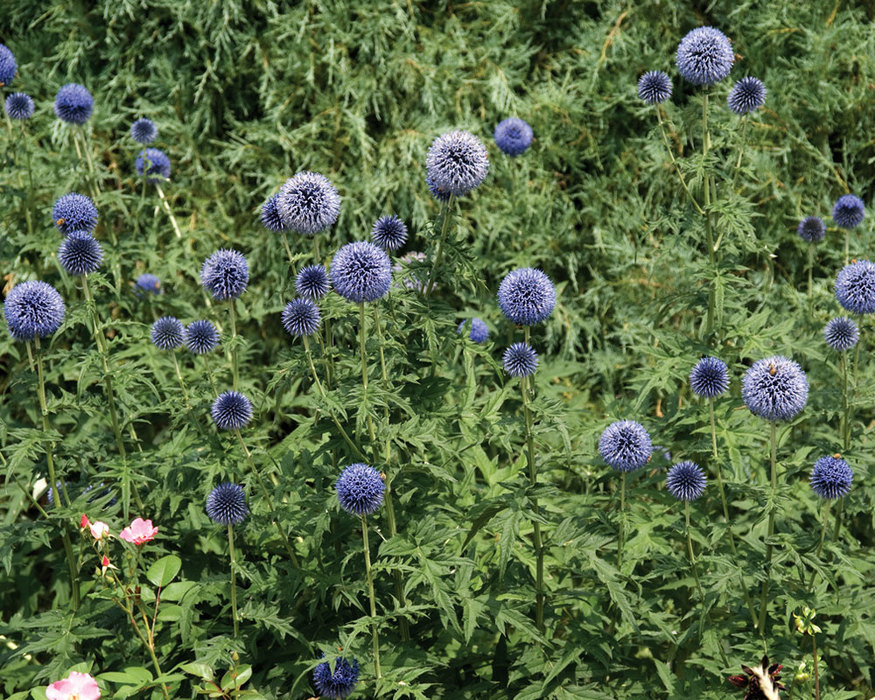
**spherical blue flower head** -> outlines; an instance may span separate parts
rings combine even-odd
[[[329,291],[330,285],[327,271],[323,265],[312,265],[301,269],[296,278],[296,290],[299,296],[314,301],[323,297]]]
[[[770,421],[791,420],[805,407],[808,395],[808,383],[805,373],[797,363],[783,356],[773,356],[755,362],[746,372],[742,387],[742,397],[749,410],[755,415]]]
[[[837,454],[833,456],[825,456],[817,460],[810,476],[810,484],[815,493],[820,497],[826,499],[836,499],[846,496],[849,492],[852,484],[853,472],[849,464]]]
[[[494,137],[496,144],[502,152],[510,156],[518,156],[525,152],[531,144],[533,137],[533,132],[531,126],[523,120],[512,116],[500,122],[495,128]]]
[[[707,398],[714,398],[721,395],[727,391],[729,386],[729,375],[727,365],[720,359],[713,357],[706,357],[699,360],[692,370],[689,377],[691,389],[696,395]]]
[[[824,334],[827,345],[831,348],[838,351],[845,351],[854,347],[858,341],[859,337],[858,329],[856,325],[852,320],[842,317],[832,319],[828,322],[824,330]]]
[[[330,266],[331,283],[338,294],[352,302],[374,301],[384,296],[389,290],[391,283],[391,263],[388,254],[370,242],[355,242],[343,246],[335,255]]]
[[[548,276],[538,269],[528,268],[520,268],[510,272],[501,283],[498,292],[498,300],[500,308],[508,319],[517,325],[530,326],[546,320],[553,310],[556,300],[555,288]]]
[[[294,337],[309,336],[316,332],[320,325],[321,317],[320,310],[312,300],[299,298],[288,303],[284,309],[281,316],[282,324],[286,331]]]
[[[17,63],[13,54],[7,46],[0,44],[0,87],[11,84],[17,72]]]
[[[810,216],[805,218],[798,224],[797,233],[804,241],[811,243],[819,242],[825,237],[826,229],[825,223],[820,217]]]
[[[244,394],[234,391],[227,391],[218,396],[212,404],[211,415],[218,428],[225,430],[237,430],[247,425],[252,418],[253,410],[250,400]]]
[[[613,423],[604,430],[599,439],[599,452],[607,464],[620,471],[632,471],[641,467],[649,461],[653,450],[650,436],[642,425],[634,421],[628,420],[621,420]]]
[[[157,295],[161,293],[161,283],[159,278],[153,274],[149,273],[144,273],[137,278],[135,285],[137,289]]]
[[[60,88],[55,99],[54,110],[57,117],[70,124],[81,125],[85,124],[92,114],[93,108],[93,99],[91,94],[84,86],[73,83],[69,83]]]
[[[875,312],[875,265],[867,260],[859,260],[847,265],[838,273],[834,287],[837,300],[844,309],[856,314],[866,314]]]
[[[277,204],[279,198],[279,194],[275,194],[266,200],[262,206],[260,219],[263,225],[269,230],[276,233],[283,232],[286,228],[280,215]]]
[[[489,339],[489,327],[479,318],[475,317],[469,320],[471,329],[468,336],[471,341],[478,343],[482,343]],[[469,321],[465,320],[460,323],[457,329],[457,333],[461,335]]]
[[[65,315],[65,307],[61,296],[55,288],[43,281],[28,281],[16,285],[7,295],[4,307],[5,318],[10,335],[17,341],[31,341],[38,337],[42,338],[52,334],[60,327]]]
[[[11,119],[20,120],[26,120],[32,117],[35,110],[35,106],[31,97],[25,93],[17,92],[7,96],[5,103],[5,110],[7,114]]]
[[[691,501],[700,497],[704,492],[707,481],[706,475],[698,465],[691,461],[684,461],[672,466],[667,474],[666,483],[667,490],[678,500]]]
[[[328,228],[336,222],[340,211],[341,199],[336,189],[328,178],[319,173],[304,171],[287,180],[278,193],[277,207],[282,221],[285,227],[302,234],[314,235]]]
[[[239,485],[232,483],[222,483],[214,488],[207,497],[205,508],[207,514],[211,520],[220,525],[236,525],[242,523],[250,513],[246,503],[244,489]]]
[[[648,104],[653,105],[662,103],[669,99],[672,93],[673,84],[671,80],[667,74],[661,71],[648,71],[643,74],[639,80],[637,88],[639,98]]]
[[[54,204],[52,211],[52,218],[59,231],[66,235],[73,231],[83,231],[92,233],[96,227],[98,219],[98,211],[92,200],[86,196],[75,192],[66,194],[58,198]]]
[[[314,670],[313,675],[314,685],[320,697],[328,699],[344,699],[352,693],[358,681],[359,671],[358,661],[354,659],[352,666],[344,658],[336,658],[334,675],[331,672],[329,662],[320,663]]]
[[[150,336],[153,343],[159,350],[174,350],[183,345],[184,339],[184,328],[182,323],[174,317],[166,316],[155,321],[151,327]]]
[[[428,151],[426,160],[427,176],[435,187],[456,197],[463,196],[481,184],[488,174],[489,163],[487,150],[480,140],[468,131],[456,130],[441,135],[434,140]]]
[[[100,267],[103,257],[103,252],[99,243],[87,231],[72,231],[61,243],[58,253],[59,262],[68,274],[75,275],[82,275],[94,272]]]
[[[411,263],[424,263],[426,259],[426,255],[418,251],[411,251],[400,257],[397,262],[393,265],[393,272],[399,273],[400,277],[399,282],[405,288],[422,292],[428,280],[425,271],[421,269],[411,270],[409,269],[405,271],[405,267],[409,268]]]
[[[219,342],[220,338],[218,331],[214,325],[208,320],[198,320],[189,324],[185,329],[183,335],[183,341],[188,350],[195,354],[205,354],[210,352],[216,348]]]
[[[712,85],[728,76],[734,61],[734,54],[729,40],[721,31],[709,26],[695,28],[683,38],[678,47],[676,57],[677,67],[682,77],[695,85]]]
[[[146,118],[139,118],[133,122],[130,131],[131,136],[136,143],[145,144],[153,142],[157,138],[158,130],[154,122]]]
[[[840,197],[835,204],[832,213],[832,218],[839,227],[846,229],[851,229],[857,227],[863,221],[865,214],[864,202],[858,197],[852,194],[848,194]]]
[[[522,342],[518,342],[508,347],[503,354],[503,367],[508,374],[513,377],[527,377],[533,375],[537,368],[538,364],[537,352],[529,344]]]
[[[763,106],[766,94],[766,88],[760,80],[754,77],[746,77],[735,83],[730,92],[727,99],[730,110],[736,114],[741,115],[747,114]]]
[[[426,175],[426,183],[433,197],[440,202],[444,203],[449,201],[451,194],[437,186],[429,174]]]
[[[374,244],[386,251],[394,251],[400,248],[407,242],[408,234],[408,229],[404,222],[397,216],[393,214],[381,217],[375,223],[372,230],[372,237]]]
[[[339,503],[342,509],[351,514],[360,515],[367,515],[373,513],[382,505],[385,489],[385,485],[379,472],[374,468],[362,463],[354,463],[343,470],[336,483],[336,487]]]
[[[140,153],[135,162],[135,167],[138,175],[158,175],[161,177],[147,177],[147,183],[152,184],[160,183],[169,178],[171,171],[171,166],[169,158],[164,152],[159,149],[153,148],[147,148]]]
[[[249,273],[247,261],[243,255],[237,251],[228,249],[219,249],[203,262],[201,273],[202,286],[208,290],[214,299],[223,300],[239,298],[246,289],[249,281]]]

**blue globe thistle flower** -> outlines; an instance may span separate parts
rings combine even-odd
[[[26,281],[15,286],[8,293],[4,306],[4,314],[10,335],[17,341],[31,341],[38,337],[42,338],[52,334],[60,327],[65,315],[65,307],[61,296],[55,288],[43,281]]]
[[[249,273],[247,261],[241,253],[235,250],[225,249],[220,249],[207,258],[202,266],[201,275],[202,286],[208,290],[214,299],[223,300],[239,298],[246,289],[249,281]]]
[[[502,120],[496,127],[494,131],[494,137],[496,144],[504,154],[514,157],[520,155],[528,149],[533,139],[533,132],[531,126],[523,120],[515,117]]]
[[[16,92],[7,97],[5,103],[5,110],[7,114],[11,119],[20,120],[26,120],[32,117],[35,111],[35,106],[31,96],[21,92]]]
[[[691,30],[682,40],[677,48],[676,61],[679,72],[683,78],[695,85],[712,85],[728,76],[734,61],[734,54],[729,39],[720,31],[708,25]]]
[[[7,46],[0,44],[0,87],[11,84],[17,72],[17,63],[13,54]]]
[[[770,421],[791,420],[805,407],[808,395],[808,383],[805,373],[797,363],[783,356],[773,356],[755,362],[746,372],[742,387],[742,397],[749,410],[755,415]]]
[[[382,249],[388,251],[393,251],[399,249],[407,242],[408,234],[408,230],[404,222],[397,216],[393,214],[385,216],[379,218],[373,226],[372,235],[373,242]]]
[[[136,173],[141,176],[146,175],[150,176],[155,175],[160,175],[160,177],[147,177],[147,184],[156,184],[170,178],[171,166],[169,158],[162,150],[154,148],[147,148],[140,153],[135,162]]]
[[[324,661],[314,669],[313,676],[314,685],[319,696],[330,700],[346,698],[352,693],[358,681],[359,673],[359,666],[358,661],[354,659],[352,665],[340,656],[335,663],[335,670],[332,675],[329,663]]]
[[[87,196],[73,192],[59,197],[53,205],[52,218],[59,231],[66,235],[73,231],[83,231],[92,233],[96,227],[98,220],[98,211],[92,200]]]
[[[439,190],[457,196],[463,196],[481,184],[488,174],[489,163],[487,150],[480,140],[468,131],[456,130],[441,135],[434,140],[428,151],[426,160],[427,178]]]
[[[281,316],[282,324],[286,331],[294,337],[309,336],[316,332],[320,326],[321,318],[320,310],[312,300],[299,298],[288,303],[284,309]]]
[[[56,494],[63,494],[62,484],[61,480],[57,480],[54,486],[55,487],[49,486],[46,492],[46,497],[48,505],[53,506],[55,505],[55,500]],[[64,501],[61,498],[59,502]]]
[[[369,242],[354,242],[343,246],[335,255],[330,266],[330,274],[333,287],[344,298],[353,302],[374,301],[384,296],[388,291],[391,284],[391,265],[388,255],[381,249]]]
[[[498,300],[500,308],[508,319],[517,325],[530,326],[541,322],[547,319],[555,306],[556,298],[555,288],[547,275],[538,269],[528,268],[520,268],[510,272],[501,283],[498,292]]]
[[[374,468],[362,463],[354,463],[343,470],[336,482],[336,489],[340,506],[348,513],[356,515],[368,515],[374,512],[382,505],[385,489],[385,484],[379,472]]]
[[[479,318],[475,317],[469,320],[471,329],[468,336],[471,341],[478,343],[482,343],[489,339],[489,327]],[[457,334],[462,334],[468,322],[467,320],[463,320],[459,325],[457,329]]]
[[[820,217],[812,216],[808,216],[798,223],[797,233],[805,242],[814,243],[821,241],[825,237],[826,229],[825,223]]]
[[[69,83],[60,88],[56,96],[54,107],[55,115],[65,122],[76,125],[84,125],[91,116],[93,109],[93,98],[89,91],[83,86],[75,83]]]
[[[727,391],[729,386],[729,375],[727,365],[720,359],[713,357],[704,357],[698,361],[691,371],[689,378],[692,391],[699,396],[707,398],[714,398],[721,395]]]
[[[602,433],[599,440],[599,452],[607,464],[620,471],[633,471],[643,466],[650,460],[653,449],[650,436],[642,425],[634,421],[628,420],[621,420],[610,424]]]
[[[444,203],[449,201],[451,194],[437,185],[429,174],[426,175],[426,183],[433,197],[440,202]]]
[[[243,394],[235,391],[226,391],[215,399],[211,408],[211,415],[218,428],[225,430],[239,430],[249,423],[253,414],[252,402]]]
[[[330,289],[328,274],[324,266],[320,265],[311,265],[301,269],[296,278],[296,290],[299,296],[314,301],[323,297]]]
[[[832,218],[839,227],[846,229],[851,229],[857,227],[863,221],[865,214],[865,209],[863,201],[858,197],[852,194],[848,194],[840,197],[835,203],[832,214]]]
[[[157,295],[161,293],[161,283],[159,278],[153,274],[149,273],[144,273],[138,277],[135,283],[137,290],[140,290]]]
[[[328,228],[336,222],[340,211],[341,199],[336,189],[328,178],[318,173],[306,171],[298,173],[286,181],[278,193],[277,208],[285,227],[302,234],[314,235]]]
[[[99,243],[87,231],[72,231],[61,243],[58,253],[59,262],[68,274],[75,275],[84,275],[94,272],[100,267],[103,257],[103,252]]]
[[[683,461],[672,466],[667,474],[666,483],[667,490],[678,500],[691,501],[700,497],[704,492],[707,481],[706,475],[698,465],[691,461]]]
[[[661,71],[648,71],[643,74],[639,80],[637,88],[639,98],[648,104],[653,105],[662,103],[668,100],[671,96],[673,87],[672,82],[668,75]]]
[[[845,351],[854,347],[858,341],[859,337],[858,329],[856,325],[852,320],[842,317],[837,317],[829,321],[824,330],[824,334],[827,345],[831,348],[838,351]]]
[[[130,131],[132,139],[138,143],[143,144],[147,144],[153,142],[157,138],[158,130],[154,122],[146,118],[139,118],[133,122]]]
[[[220,337],[217,329],[209,320],[198,320],[189,324],[185,329],[183,335],[183,341],[189,351],[195,354],[205,354],[210,352],[216,348],[219,343]]]
[[[418,251],[411,251],[400,257],[393,266],[392,271],[400,275],[399,282],[405,288],[421,292],[423,291],[428,280],[428,275],[423,269],[409,269],[412,263],[420,264],[426,262],[426,255]]]
[[[184,328],[182,323],[174,317],[166,316],[160,318],[154,322],[151,328],[150,335],[153,344],[159,349],[164,351],[173,350],[183,345],[184,339]]]
[[[249,510],[246,504],[245,493],[242,486],[232,483],[222,483],[215,487],[207,497],[205,508],[208,517],[216,523],[222,525],[237,525],[243,522],[249,514]]]
[[[735,83],[730,92],[727,99],[728,105],[731,111],[739,115],[745,115],[763,106],[766,95],[766,89],[763,83],[758,79],[754,77],[745,77]]]
[[[513,344],[506,349],[503,355],[503,367],[508,374],[513,377],[527,377],[533,375],[538,365],[538,360],[536,351],[528,344],[523,342],[519,342]]]
[[[279,198],[279,194],[275,194],[266,200],[262,206],[260,219],[263,225],[269,230],[276,233],[283,232],[286,228],[280,215],[277,204]]]
[[[875,265],[867,260],[859,260],[851,263],[840,270],[837,276],[834,287],[837,300],[844,309],[856,314],[866,314],[875,312]]]
[[[810,476],[810,484],[814,492],[820,497],[826,499],[836,499],[846,496],[849,492],[852,484],[853,476],[852,467],[837,454],[832,456],[824,456],[817,460]]]

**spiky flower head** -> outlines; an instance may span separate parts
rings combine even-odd
[[[599,452],[606,463],[615,469],[628,472],[640,468],[650,460],[653,448],[650,437],[645,428],[637,422],[629,420],[621,420],[610,424],[602,433],[599,440]]]
[[[169,158],[162,150],[155,148],[147,148],[140,152],[135,162],[136,173],[141,176],[147,175],[147,183],[152,184],[160,183],[169,178],[171,171],[171,166]]]
[[[553,310],[556,300],[555,288],[547,275],[540,270],[531,268],[519,268],[508,273],[501,283],[498,292],[498,300],[500,308],[508,319],[517,325],[530,326],[546,320]]]
[[[451,196],[449,192],[442,189],[437,185],[435,183],[430,174],[427,174],[426,179],[426,183],[433,197],[441,203],[448,202]]]
[[[832,218],[839,227],[846,229],[853,229],[861,224],[865,215],[865,209],[863,201],[858,197],[852,194],[847,194],[840,197],[835,203],[832,214]]]
[[[497,146],[505,154],[513,157],[521,155],[529,148],[533,139],[533,132],[531,126],[523,120],[515,117],[511,117],[499,122],[494,131],[494,138]]]
[[[314,301],[323,297],[330,290],[330,285],[327,271],[323,265],[311,265],[301,269],[296,278],[296,290],[299,296]]]
[[[808,383],[805,373],[797,363],[783,356],[773,356],[755,362],[745,374],[742,387],[742,397],[749,410],[755,415],[770,421],[791,420],[805,407],[808,395]]]
[[[284,183],[278,194],[277,208],[285,227],[302,234],[314,235],[332,226],[339,216],[341,199],[336,189],[328,178],[319,173],[304,171],[298,173]]]
[[[26,120],[32,117],[35,111],[35,106],[31,97],[25,93],[19,92],[8,95],[5,101],[5,110],[7,114],[11,119],[20,120]]]
[[[820,217],[812,216],[808,216],[798,223],[797,233],[805,242],[814,243],[821,241],[825,237],[826,229],[825,223]]]
[[[59,197],[54,203],[52,211],[52,218],[59,231],[66,235],[73,231],[85,231],[91,234],[96,227],[98,219],[98,211],[92,200],[88,196],[73,192]]]
[[[216,348],[219,342],[220,338],[218,331],[214,325],[208,320],[198,320],[191,323],[184,329],[183,340],[188,350],[195,354],[205,354],[210,352]]]
[[[138,143],[143,144],[147,144],[153,142],[157,138],[158,132],[157,126],[152,120],[145,118],[139,118],[133,122],[130,131],[132,139]]]
[[[156,275],[149,273],[144,273],[137,278],[135,285],[137,289],[157,295],[161,293],[161,284],[160,280]]]
[[[261,209],[261,222],[267,229],[275,233],[279,233],[287,230],[279,213],[278,204],[279,194],[274,194],[265,201]]]
[[[321,316],[320,311],[314,302],[308,299],[299,298],[288,303],[284,309],[281,317],[282,325],[289,334],[295,337],[309,336],[316,332],[320,326]]]
[[[250,513],[246,504],[245,493],[242,486],[232,483],[222,483],[215,487],[207,497],[205,508],[208,517],[216,523],[222,525],[236,525],[242,523]]]
[[[468,336],[471,341],[478,343],[482,343],[489,339],[489,327],[479,318],[475,317],[470,320],[470,332]],[[468,322],[467,320],[463,320],[459,325],[457,329],[457,334],[462,334],[465,329]]]
[[[704,493],[707,481],[706,475],[698,465],[691,461],[683,461],[672,466],[669,470],[666,480],[666,487],[670,494],[679,500],[690,501],[697,499]]]
[[[731,111],[739,115],[745,115],[763,106],[766,95],[766,89],[763,83],[758,79],[754,77],[745,77],[735,83],[730,92],[727,99],[728,105]]]
[[[487,150],[481,141],[468,131],[456,130],[441,135],[434,140],[428,151],[426,161],[427,177],[437,189],[457,197],[463,196],[481,184],[488,174],[489,163]]]
[[[838,317],[830,320],[824,328],[824,334],[827,345],[831,348],[838,351],[845,351],[854,347],[858,341],[859,337],[859,332],[855,323],[850,319],[842,317]]]
[[[859,260],[847,265],[838,272],[834,287],[836,298],[842,307],[855,314],[866,314],[875,312],[875,264],[867,260]]]
[[[374,224],[372,230],[372,239],[375,245],[382,249],[390,252],[399,249],[407,242],[408,234],[408,230],[406,224],[398,216],[391,214],[379,218]]]
[[[159,349],[164,351],[177,349],[183,345],[184,337],[184,329],[183,325],[176,317],[166,316],[160,318],[154,322],[151,328],[150,335],[153,344]]]
[[[15,286],[8,293],[4,306],[5,319],[11,336],[17,341],[31,341],[38,337],[42,338],[52,334],[60,327],[65,315],[65,307],[61,296],[55,288],[43,281],[26,281]]]
[[[320,697],[333,700],[346,698],[352,693],[358,681],[359,673],[359,666],[358,661],[354,659],[351,666],[343,657],[336,658],[334,673],[332,675],[329,662],[320,663],[313,671],[313,681],[317,692]]]
[[[503,355],[503,367],[508,374],[513,377],[527,377],[533,375],[537,368],[538,364],[537,352],[528,344],[523,342],[519,342],[513,344],[506,349]]]
[[[639,98],[648,104],[653,105],[662,103],[668,100],[671,96],[673,87],[672,82],[668,75],[661,71],[647,71],[639,79],[637,88]]]
[[[853,479],[853,471],[850,466],[839,454],[823,456],[816,461],[810,477],[810,485],[814,492],[823,499],[836,499],[844,497],[849,493]]]
[[[677,48],[676,61],[679,72],[683,78],[695,85],[705,86],[712,85],[728,76],[734,61],[734,54],[729,39],[718,29],[708,26],[692,29],[682,40]]]
[[[214,401],[211,408],[211,415],[218,428],[225,430],[238,430],[248,424],[253,414],[253,409],[250,400],[243,394],[236,391],[226,391],[217,397]]]
[[[103,252],[99,243],[86,231],[72,231],[61,243],[58,253],[58,260],[67,273],[73,275],[82,275],[94,272],[100,267],[103,257]]]
[[[249,271],[247,262],[244,256],[238,251],[229,249],[220,249],[207,258],[202,266],[201,275],[202,286],[209,291],[213,298],[219,300],[235,299],[240,297],[247,287],[249,279]]]
[[[729,386],[729,375],[727,365],[720,359],[713,357],[704,357],[698,361],[691,371],[689,377],[691,389],[696,395],[707,398],[714,398],[721,395],[727,391]]]
[[[330,274],[333,287],[344,298],[353,302],[374,301],[384,296],[388,291],[391,284],[391,263],[388,254],[370,242],[354,242],[343,246],[335,255],[330,266]]]
[[[13,52],[6,46],[0,43],[0,87],[8,85],[13,81],[17,71],[17,64]]]
[[[361,463],[355,463],[345,468],[337,480],[336,487],[339,503],[342,509],[351,514],[358,515],[367,515],[373,513],[382,505],[385,489],[385,484],[379,472],[371,466]]]
[[[76,125],[82,125],[86,123],[93,111],[93,98],[89,91],[84,86],[73,83],[69,83],[60,88],[56,96],[54,107],[55,115],[65,122]]]
[[[398,273],[400,284],[407,288],[421,292],[423,291],[428,280],[428,273],[422,268],[422,264],[426,261],[426,255],[418,251],[411,251],[400,257],[397,262],[393,265],[393,272]]]

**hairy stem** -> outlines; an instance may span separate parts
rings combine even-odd
[[[361,521],[366,573],[368,588],[370,608],[370,615],[372,619],[372,633],[376,675],[377,679],[381,678],[381,673],[379,639],[376,618],[376,613],[375,596],[368,539],[368,528],[366,516],[362,513]]]
[[[441,234],[435,256],[435,260],[425,292],[426,297],[430,297],[437,280],[437,272],[442,261],[444,246],[447,236],[452,208],[455,201],[455,195],[451,194],[449,198],[442,208],[443,219],[442,223]]]
[[[231,566],[230,577],[230,586],[233,628],[233,633],[235,638],[239,635],[239,629],[237,607],[236,576],[237,563],[234,542],[233,525],[229,523],[227,527],[228,531],[229,550]]]
[[[775,509],[774,504],[769,513],[767,535],[765,576],[761,590],[759,618],[758,626],[761,634],[765,635],[765,628],[769,588],[771,572],[772,548],[771,539],[774,535]],[[777,489],[776,449],[777,445],[777,425],[775,421],[771,421],[770,440],[770,463],[771,485],[771,495],[773,502],[776,497]]]

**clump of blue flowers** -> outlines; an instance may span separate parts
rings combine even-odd
[[[641,76],[638,82],[637,89],[639,98],[648,104],[653,105],[662,103],[668,100],[671,96],[673,87],[672,82],[668,75],[661,71],[648,71]]]
[[[489,339],[489,329],[485,322],[479,318],[475,317],[470,320],[470,332],[468,336],[471,341],[478,343],[482,343]],[[469,321],[465,320],[460,323],[457,329],[457,334],[462,334],[465,329]]]
[[[859,260],[845,266],[839,271],[834,286],[836,298],[842,307],[855,314],[866,314],[875,312],[875,264],[867,260]]]
[[[331,283],[336,292],[347,300],[358,303],[374,301],[384,296],[389,290],[391,283],[391,263],[388,254],[370,242],[354,242],[341,247],[334,257],[330,267]]]
[[[682,77],[694,85],[705,86],[713,85],[728,76],[734,61],[734,54],[729,39],[718,29],[705,25],[692,30],[683,38],[678,47],[676,57],[677,68]]]
[[[653,449],[651,439],[645,428],[640,423],[629,420],[621,420],[610,424],[602,433],[599,440],[599,451],[602,457],[608,465],[620,471],[633,471],[643,466],[650,460]]]
[[[809,216],[800,221],[797,227],[797,233],[805,242],[814,243],[821,241],[825,237],[826,229],[825,222],[819,217],[813,216]]]
[[[154,322],[151,328],[150,335],[153,344],[159,349],[164,351],[173,350],[182,346],[184,341],[184,329],[183,325],[176,317],[166,316],[160,318]]]
[[[845,496],[849,493],[853,478],[853,471],[850,465],[837,454],[832,456],[821,457],[815,464],[810,477],[810,486],[819,497],[826,499],[837,499]]]
[[[850,349],[855,346],[859,338],[859,332],[856,324],[850,319],[842,317],[837,317],[829,321],[824,329],[825,340],[828,346],[833,349],[839,351],[845,351]]]
[[[88,196],[73,192],[59,197],[53,205],[52,218],[56,226],[61,233],[67,235],[73,231],[83,231],[92,233],[96,227],[98,220],[98,211],[92,200]]]
[[[149,273],[144,273],[138,277],[135,283],[136,288],[139,290],[157,295],[161,293],[161,284],[160,280],[156,275]]]
[[[336,490],[341,508],[348,513],[356,515],[368,515],[374,512],[382,505],[385,491],[385,484],[379,472],[371,466],[361,463],[354,463],[343,470],[336,483]]]
[[[146,148],[138,156],[135,162],[136,173],[141,176],[146,175],[148,184],[156,184],[170,178],[171,166],[169,158],[162,150],[154,148]]]
[[[4,314],[10,335],[17,341],[31,341],[38,337],[42,338],[52,334],[60,327],[65,315],[65,307],[61,296],[57,290],[47,283],[40,281],[27,281],[16,285],[8,294],[4,306]]]
[[[527,377],[533,375],[537,368],[538,364],[537,352],[529,344],[522,342],[518,342],[508,347],[505,351],[503,357],[503,367],[508,374],[513,377]]]
[[[240,297],[247,287],[249,279],[249,271],[246,259],[239,251],[227,249],[220,249],[207,258],[202,266],[201,273],[202,286],[209,291],[213,298],[219,300],[235,299]]]
[[[130,130],[130,134],[133,140],[143,145],[153,142],[157,138],[158,130],[154,122],[146,118],[139,118],[133,122]]]
[[[729,386],[729,375],[727,365],[720,359],[713,357],[705,357],[698,361],[691,371],[689,377],[691,389],[696,395],[706,398],[714,398],[721,395],[727,391]]]
[[[91,116],[93,109],[93,98],[89,91],[84,86],[74,83],[70,83],[63,86],[57,93],[54,105],[54,109],[56,116],[65,122],[76,125],[84,125]]]
[[[282,324],[286,331],[294,337],[309,336],[316,332],[320,326],[321,316],[319,309],[314,302],[308,299],[299,298],[288,303],[284,309],[281,316]]]
[[[396,215],[392,214],[381,217],[376,221],[372,229],[372,237],[374,244],[386,251],[394,251],[400,248],[407,242],[408,234],[408,230],[406,224]]]
[[[193,354],[205,354],[210,352],[217,347],[220,339],[218,331],[214,325],[208,320],[198,320],[189,324],[184,330],[183,339],[185,345]]]
[[[666,487],[670,494],[679,500],[690,501],[697,499],[704,493],[707,481],[706,475],[698,465],[691,461],[683,461],[672,466],[669,470],[666,480]]]
[[[236,525],[242,523],[250,513],[246,503],[244,488],[239,485],[232,483],[222,483],[215,487],[207,497],[205,508],[208,517],[216,523],[223,525]]]
[[[808,383],[805,373],[797,363],[783,356],[773,356],[755,362],[746,372],[742,387],[742,397],[749,410],[755,415],[770,421],[790,420],[803,410],[807,402],[808,392]]]
[[[497,146],[505,154],[511,156],[519,156],[529,148],[533,139],[533,132],[531,126],[523,120],[515,117],[511,117],[499,122],[494,131],[494,138]]]
[[[405,288],[422,292],[427,282],[427,274],[421,269],[404,269],[411,267],[411,263],[418,264],[424,263],[426,259],[426,255],[419,251],[411,251],[400,257],[393,267],[393,271],[399,274],[400,282]]]
[[[20,120],[26,120],[32,117],[35,111],[35,106],[31,97],[25,93],[19,92],[8,95],[5,101],[4,105],[6,113],[11,119]]]
[[[211,415],[218,428],[225,430],[239,430],[249,423],[253,414],[252,402],[243,394],[235,391],[226,391],[215,399],[211,408]]]
[[[313,670],[313,682],[319,696],[330,700],[343,699],[352,693],[358,681],[359,673],[359,666],[358,661],[354,659],[351,666],[344,658],[338,658],[335,663],[335,669],[333,675],[328,662],[322,662]]]
[[[545,321],[554,308],[556,300],[555,288],[547,275],[538,269],[528,268],[520,268],[510,272],[501,283],[498,292],[498,300],[500,308],[508,319],[518,325],[529,326]]]
[[[103,257],[103,252],[99,243],[87,231],[72,231],[61,243],[58,253],[58,259],[61,265],[68,274],[79,276],[94,272],[100,267]]]
[[[287,180],[278,193],[277,208],[284,226],[299,233],[310,235],[316,234],[332,226],[339,216],[341,199],[336,189],[329,179],[319,173],[304,171]]]
[[[428,151],[426,160],[427,180],[433,192],[435,188],[442,193],[459,197],[467,194],[482,183],[488,173],[489,163],[487,150],[481,141],[468,131],[456,130],[441,135],[434,140]]]
[[[758,79],[754,77],[745,77],[735,83],[728,96],[727,101],[730,110],[736,114],[741,115],[745,115],[763,106],[766,95],[766,89],[763,83]]]
[[[846,229],[851,229],[860,225],[864,219],[865,213],[865,209],[863,201],[858,197],[852,194],[847,194],[840,197],[835,203],[832,214],[832,218],[839,227]]]
[[[0,87],[11,84],[17,72],[17,63],[11,50],[5,44],[0,44]]]
[[[299,296],[312,301],[322,298],[329,291],[330,285],[327,270],[321,265],[312,265],[302,268],[299,272],[296,278],[296,290]]]

